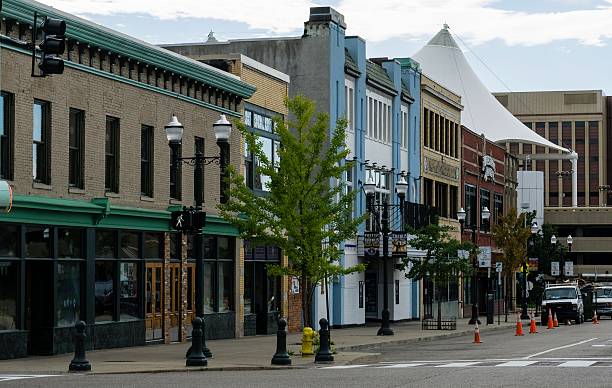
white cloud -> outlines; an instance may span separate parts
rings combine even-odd
[[[562,12],[525,12],[504,10],[497,0],[342,0],[337,9],[344,14],[351,34],[357,34],[371,41],[381,41],[391,38],[410,38],[430,36],[438,30],[444,22],[449,23],[452,31],[475,45],[498,39],[509,45],[521,45],[532,46],[562,40],[576,40],[585,45],[604,45],[604,39],[612,38],[612,0],[606,0],[606,5]],[[104,15],[144,13],[160,19],[174,19],[186,17],[226,20],[245,23],[248,27],[266,30],[274,34],[281,34],[300,30],[304,22],[308,17],[309,7],[316,5],[308,0],[251,0],[247,1],[187,0],[159,1],[141,0],[42,0],[46,3],[68,12],[79,14],[100,14]],[[579,0],[570,0],[576,4],[581,4]]]

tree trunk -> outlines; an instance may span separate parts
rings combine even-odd
[[[441,305],[440,290],[437,286],[435,295],[436,295],[438,310],[438,315],[437,320],[438,330],[442,330],[442,326],[441,309]],[[434,287],[436,287],[436,283],[434,283]]]
[[[303,271],[301,278],[302,302],[302,311],[303,327],[311,327],[312,323],[312,307],[311,309],[312,300],[311,291],[308,282],[307,276]]]

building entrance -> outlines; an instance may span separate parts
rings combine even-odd
[[[53,277],[54,272],[53,261],[32,260],[26,262],[26,309],[25,313],[26,327],[28,331],[28,354],[49,355],[53,354],[53,340],[51,335],[53,331],[54,323],[54,308],[53,293],[48,290],[54,290]]]
[[[145,315],[146,329],[146,341],[156,341],[164,339],[163,324],[163,263],[146,263],[146,311]]]
[[[377,270],[366,270],[365,275],[365,313],[366,319],[378,319],[378,291]]]

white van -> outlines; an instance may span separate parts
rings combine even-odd
[[[541,321],[543,326],[547,324],[549,310],[554,313],[559,321],[572,320],[579,324],[584,322],[584,307],[581,293],[577,283],[563,283],[561,284],[547,284],[543,295]]]

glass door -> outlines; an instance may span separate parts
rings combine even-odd
[[[146,331],[146,340],[149,341],[163,340],[163,312],[162,308],[163,304],[163,263],[146,263],[146,311],[145,315]]]

